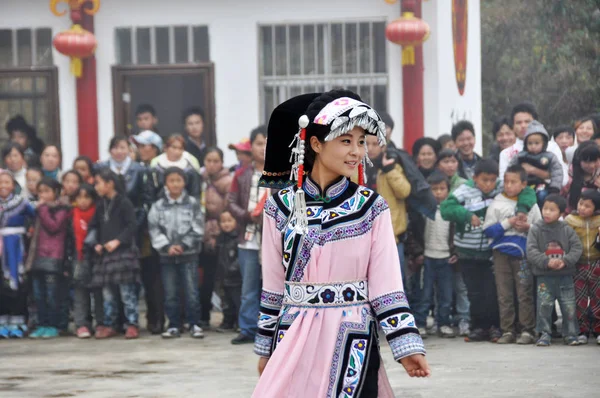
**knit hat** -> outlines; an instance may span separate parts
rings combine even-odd
[[[305,144],[313,135],[322,141],[330,141],[349,132],[356,127],[360,127],[368,134],[377,136],[380,145],[385,145],[385,125],[376,111],[362,101],[358,95],[348,90],[334,90],[323,94],[315,93],[302,95],[292,98],[275,108],[269,121],[265,165],[260,182],[261,186],[280,189],[288,186],[295,181],[297,186],[293,207],[293,214],[290,220],[294,219],[295,230],[300,233],[304,233],[308,226],[303,186],[303,178],[310,170],[305,170]],[[359,165],[359,185],[364,184],[364,173],[366,162],[369,162],[366,154]],[[307,169],[313,165],[307,165]]]
[[[526,145],[527,143],[528,137],[534,134],[540,134],[544,137],[545,141],[544,151],[546,150],[547,144],[549,140],[549,135],[543,124],[536,120],[532,120],[528,125],[524,139],[524,149],[526,149]]]

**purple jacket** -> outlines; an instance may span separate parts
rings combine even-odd
[[[67,232],[71,214],[71,209],[63,204],[51,209],[46,203],[37,208],[37,211],[40,223],[36,252],[36,258],[49,258],[63,260],[65,255],[65,244],[67,236]]]

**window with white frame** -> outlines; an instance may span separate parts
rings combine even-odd
[[[121,27],[115,29],[116,49],[116,55],[117,63],[121,65],[150,65],[173,64],[186,64],[210,62],[208,26],[155,26],[153,27]]]
[[[259,73],[261,96],[261,121],[266,122],[273,109],[280,103],[296,95],[311,92],[321,92],[340,87],[346,88],[358,93],[364,100],[376,109],[387,110],[388,73],[386,59],[385,21],[338,22],[305,24],[265,25],[259,26]]]

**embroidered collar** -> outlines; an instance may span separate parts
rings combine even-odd
[[[324,194],[323,193],[319,185],[308,175],[303,185],[303,190],[314,199],[318,201],[322,201],[328,203],[332,200],[340,196],[347,188],[349,184],[348,179],[342,176],[337,179],[326,188]]]

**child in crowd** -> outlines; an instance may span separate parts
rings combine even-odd
[[[125,339],[134,339],[139,337],[138,322],[138,292],[139,270],[138,250],[135,244],[135,239],[137,227],[134,207],[126,195],[122,178],[108,168],[104,168],[96,176],[96,184],[95,188],[100,198],[98,202],[94,216],[88,226],[88,236],[85,244],[92,246],[96,254],[93,264],[91,288],[102,288],[104,305],[104,325],[97,327],[95,335],[96,339],[103,339],[116,336],[118,314],[117,289],[123,304],[127,326]]]
[[[504,192],[496,196],[487,210],[483,229],[486,236],[493,240],[490,245],[493,253],[494,270],[498,299],[501,327],[503,334],[497,343],[502,344],[516,343],[521,344],[534,344],[535,315],[533,299],[533,280],[528,266],[525,259],[527,233],[530,226],[541,219],[541,214],[537,204],[533,205],[528,213],[523,213],[517,203],[517,198],[526,194],[531,196],[530,201],[535,202],[535,193],[532,188],[527,186],[527,173],[521,165],[511,165],[507,169],[504,176]],[[515,338],[517,329],[515,323],[515,289],[518,297],[518,312],[521,334],[518,339]]]
[[[523,150],[511,160],[510,164],[518,164],[523,165],[528,175],[527,182],[529,186],[533,186],[536,191],[539,206],[543,203],[545,197],[551,193],[559,193],[563,185],[563,168],[561,160],[556,157],[553,153],[547,150],[549,139],[548,133],[544,127],[540,122],[533,120],[528,126],[524,139]],[[546,175],[540,175],[540,169]]]
[[[460,186],[441,204],[440,209],[443,220],[456,223],[456,231],[454,239],[469,297],[472,328],[465,341],[479,341],[488,340],[495,342],[500,338],[497,296],[492,264],[490,260],[491,252],[488,241],[481,227],[485,220],[485,214],[494,197],[503,190],[498,181],[498,164],[492,160],[479,160],[474,169],[474,177]]]
[[[220,332],[233,331],[237,324],[241,300],[241,290],[242,282],[240,269],[240,265],[238,259],[238,239],[237,222],[231,213],[227,209],[220,214],[219,221],[221,232],[217,240],[217,248],[219,268],[219,273],[222,277],[223,295],[223,320],[217,331]]]
[[[74,161],[73,166],[73,170],[77,171],[84,182],[93,186],[94,182],[94,166],[92,161],[89,157],[85,156],[78,156]]]
[[[34,167],[28,169],[26,175],[26,185],[29,195],[27,199],[34,206],[38,199],[37,191],[37,187],[39,183],[43,177],[43,172],[40,168]]]
[[[40,161],[44,175],[45,176],[52,178],[57,181],[60,181],[62,173],[61,172],[62,154],[60,150],[57,146],[53,145],[47,145],[42,152],[40,156]]]
[[[89,248],[85,248],[84,244],[87,234],[89,225],[95,213],[98,196],[93,186],[85,183],[80,186],[77,194],[73,211],[73,228],[75,241],[76,255],[74,277],[74,318],[77,337],[83,339],[91,337],[92,325],[92,303],[91,298],[93,298],[94,315],[97,326],[103,324],[103,320],[104,314],[102,306],[103,301],[101,288],[91,289],[88,287],[91,277],[91,267],[90,260],[92,256],[89,252]]]
[[[600,193],[595,190],[586,190],[581,194],[576,211],[566,217],[565,222],[574,229],[581,242],[583,249],[583,253],[577,261],[574,280],[579,332],[578,343],[587,344],[590,333],[596,338],[596,342],[600,345],[600,255],[598,233],[600,226]]]
[[[442,151],[446,149],[451,150],[455,153],[456,153],[457,149],[455,142],[450,134],[441,134],[437,139],[438,142]]]
[[[60,291],[66,287],[64,280],[69,275],[68,262],[64,260],[69,257],[67,241],[67,237],[71,213],[70,207],[59,202],[61,186],[59,182],[46,175],[38,185],[39,200],[37,207],[37,218],[35,230],[29,250],[29,257],[27,262],[30,267],[33,279],[33,288],[38,315],[38,327],[29,337],[34,338],[53,338],[58,337],[58,329],[61,325],[61,303],[67,292]]]
[[[454,228],[453,224],[443,219],[438,205],[448,198],[449,190],[449,183],[446,175],[439,171],[434,171],[427,180],[431,187],[432,192],[438,203],[435,220],[426,219],[424,233],[424,268],[422,297],[415,312],[415,318],[422,336],[427,335],[425,331],[427,316],[431,307],[434,303],[434,287],[435,285],[436,309],[436,323],[439,328],[438,332],[442,337],[453,338],[455,334],[451,326],[450,318],[453,295],[453,266],[458,259],[454,252]]]
[[[2,258],[0,281],[0,338],[22,338],[27,332],[26,320],[27,310],[27,290],[25,286],[24,247],[25,228],[27,219],[35,217],[35,211],[26,199],[15,193],[15,181],[11,173],[6,170],[0,170],[0,247]]]
[[[83,182],[81,175],[77,172],[73,170],[69,170],[62,175],[62,188],[61,195],[65,202],[75,206],[76,199],[79,193],[79,189]]]
[[[439,152],[436,165],[436,168],[440,171],[445,174],[449,181],[450,191],[451,193],[453,191],[465,182],[466,180],[460,176],[459,168],[462,164],[459,160],[456,151],[449,149],[444,149]]]
[[[198,270],[197,262],[202,245],[202,240],[204,232],[204,217],[198,200],[187,193],[185,189],[186,183],[186,173],[178,167],[171,167],[164,171],[166,191],[165,197],[161,198],[152,206],[148,218],[149,231],[153,248],[159,252],[161,259],[161,268],[165,297],[165,310],[169,320],[169,328],[162,334],[162,338],[171,338],[180,337],[180,330],[182,326],[180,315],[181,306],[180,299],[182,291],[185,299],[185,312],[190,328],[190,333],[193,338],[204,338],[203,330],[199,325],[200,310],[199,305]]]
[[[555,301],[559,300],[563,321],[563,334],[565,345],[578,345],[578,331],[576,315],[575,290],[573,280],[573,275],[576,270],[576,264],[583,252],[581,241],[573,229],[559,219],[566,208],[566,200],[557,194],[550,194],[545,200],[542,210],[542,219],[533,225],[529,231],[527,241],[527,258],[534,274],[537,278],[536,282],[537,296],[537,317],[536,328],[540,336],[536,344],[538,346],[551,346],[551,319]]]

